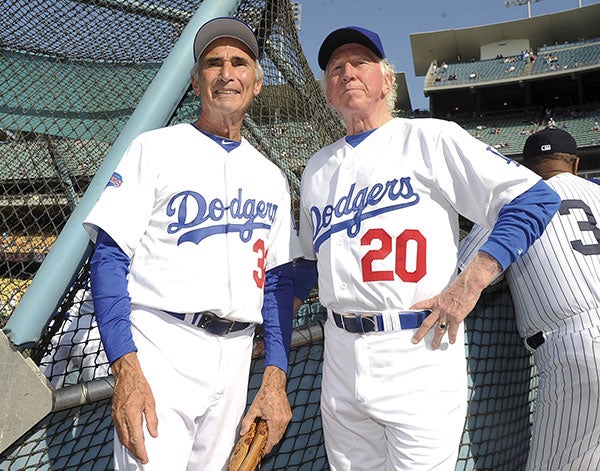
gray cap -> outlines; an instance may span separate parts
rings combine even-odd
[[[228,17],[219,17],[208,21],[200,28],[196,34],[194,42],[194,62],[198,59],[206,49],[210,43],[219,38],[228,37],[234,38],[245,44],[250,50],[254,56],[254,58],[258,58],[259,54],[259,48],[257,39],[254,33],[246,23],[239,19]]]

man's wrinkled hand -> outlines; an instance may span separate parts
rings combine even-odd
[[[431,348],[438,349],[447,332],[450,345],[456,342],[458,330],[462,322],[474,308],[484,288],[501,274],[502,270],[498,262],[488,254],[479,251],[463,272],[459,274],[455,281],[438,295],[426,300],[421,301],[413,305],[410,309],[430,309],[431,313],[417,330],[412,340],[415,344],[420,342],[430,330],[434,329],[434,333]]]
[[[144,441],[143,426],[145,420],[147,429],[150,435],[155,438],[159,435],[157,430],[158,420],[156,413],[154,398],[151,389],[144,376],[138,361],[136,353],[132,352],[116,360],[111,366],[115,380],[115,386],[113,395],[111,415],[120,441],[138,461],[144,464],[148,463],[148,456]]]
[[[263,418],[267,423],[269,432],[267,441],[264,447],[264,454],[269,453],[276,444],[281,440],[292,417],[291,409],[286,391],[286,374],[280,369],[274,366],[268,366],[265,370],[262,384],[247,413],[243,419],[240,435],[243,435],[249,431],[256,418]]]

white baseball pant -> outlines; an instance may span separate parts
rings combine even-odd
[[[465,421],[467,402],[467,381],[464,345],[464,332],[460,328],[455,345],[443,343],[440,350],[432,350],[430,346],[433,332],[429,333],[419,345],[412,344],[413,329],[360,335],[346,332],[329,320],[326,324],[321,406],[327,456],[331,469],[335,471],[441,470],[450,471],[455,469],[459,445]]]
[[[148,434],[144,423],[144,437],[150,463],[142,465],[122,446],[115,432],[115,470],[120,471],[142,470],[147,471],[188,471],[201,469],[205,471],[220,471],[224,469],[238,437],[239,428],[246,404],[254,326],[222,337],[210,334],[201,329],[188,325],[158,310],[134,309],[131,314],[133,338],[138,350],[138,357],[145,375],[154,395],[158,420],[158,438],[153,438]]]

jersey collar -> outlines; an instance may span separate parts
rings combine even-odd
[[[345,137],[346,142],[353,147],[355,147],[359,144],[378,128],[374,129],[370,130],[360,133],[348,136]]]
[[[221,147],[228,153],[237,148],[241,145],[241,141],[237,141],[224,138],[220,136],[214,135],[203,130],[197,127],[195,123],[191,123],[194,128],[215,142]]]

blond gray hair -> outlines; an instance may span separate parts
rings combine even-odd
[[[394,110],[397,97],[397,86],[396,79],[395,68],[387,59],[383,59],[380,63],[382,73],[385,77],[388,73],[391,78],[391,84],[390,89],[387,93],[385,97],[386,105],[387,109],[391,114]]]

